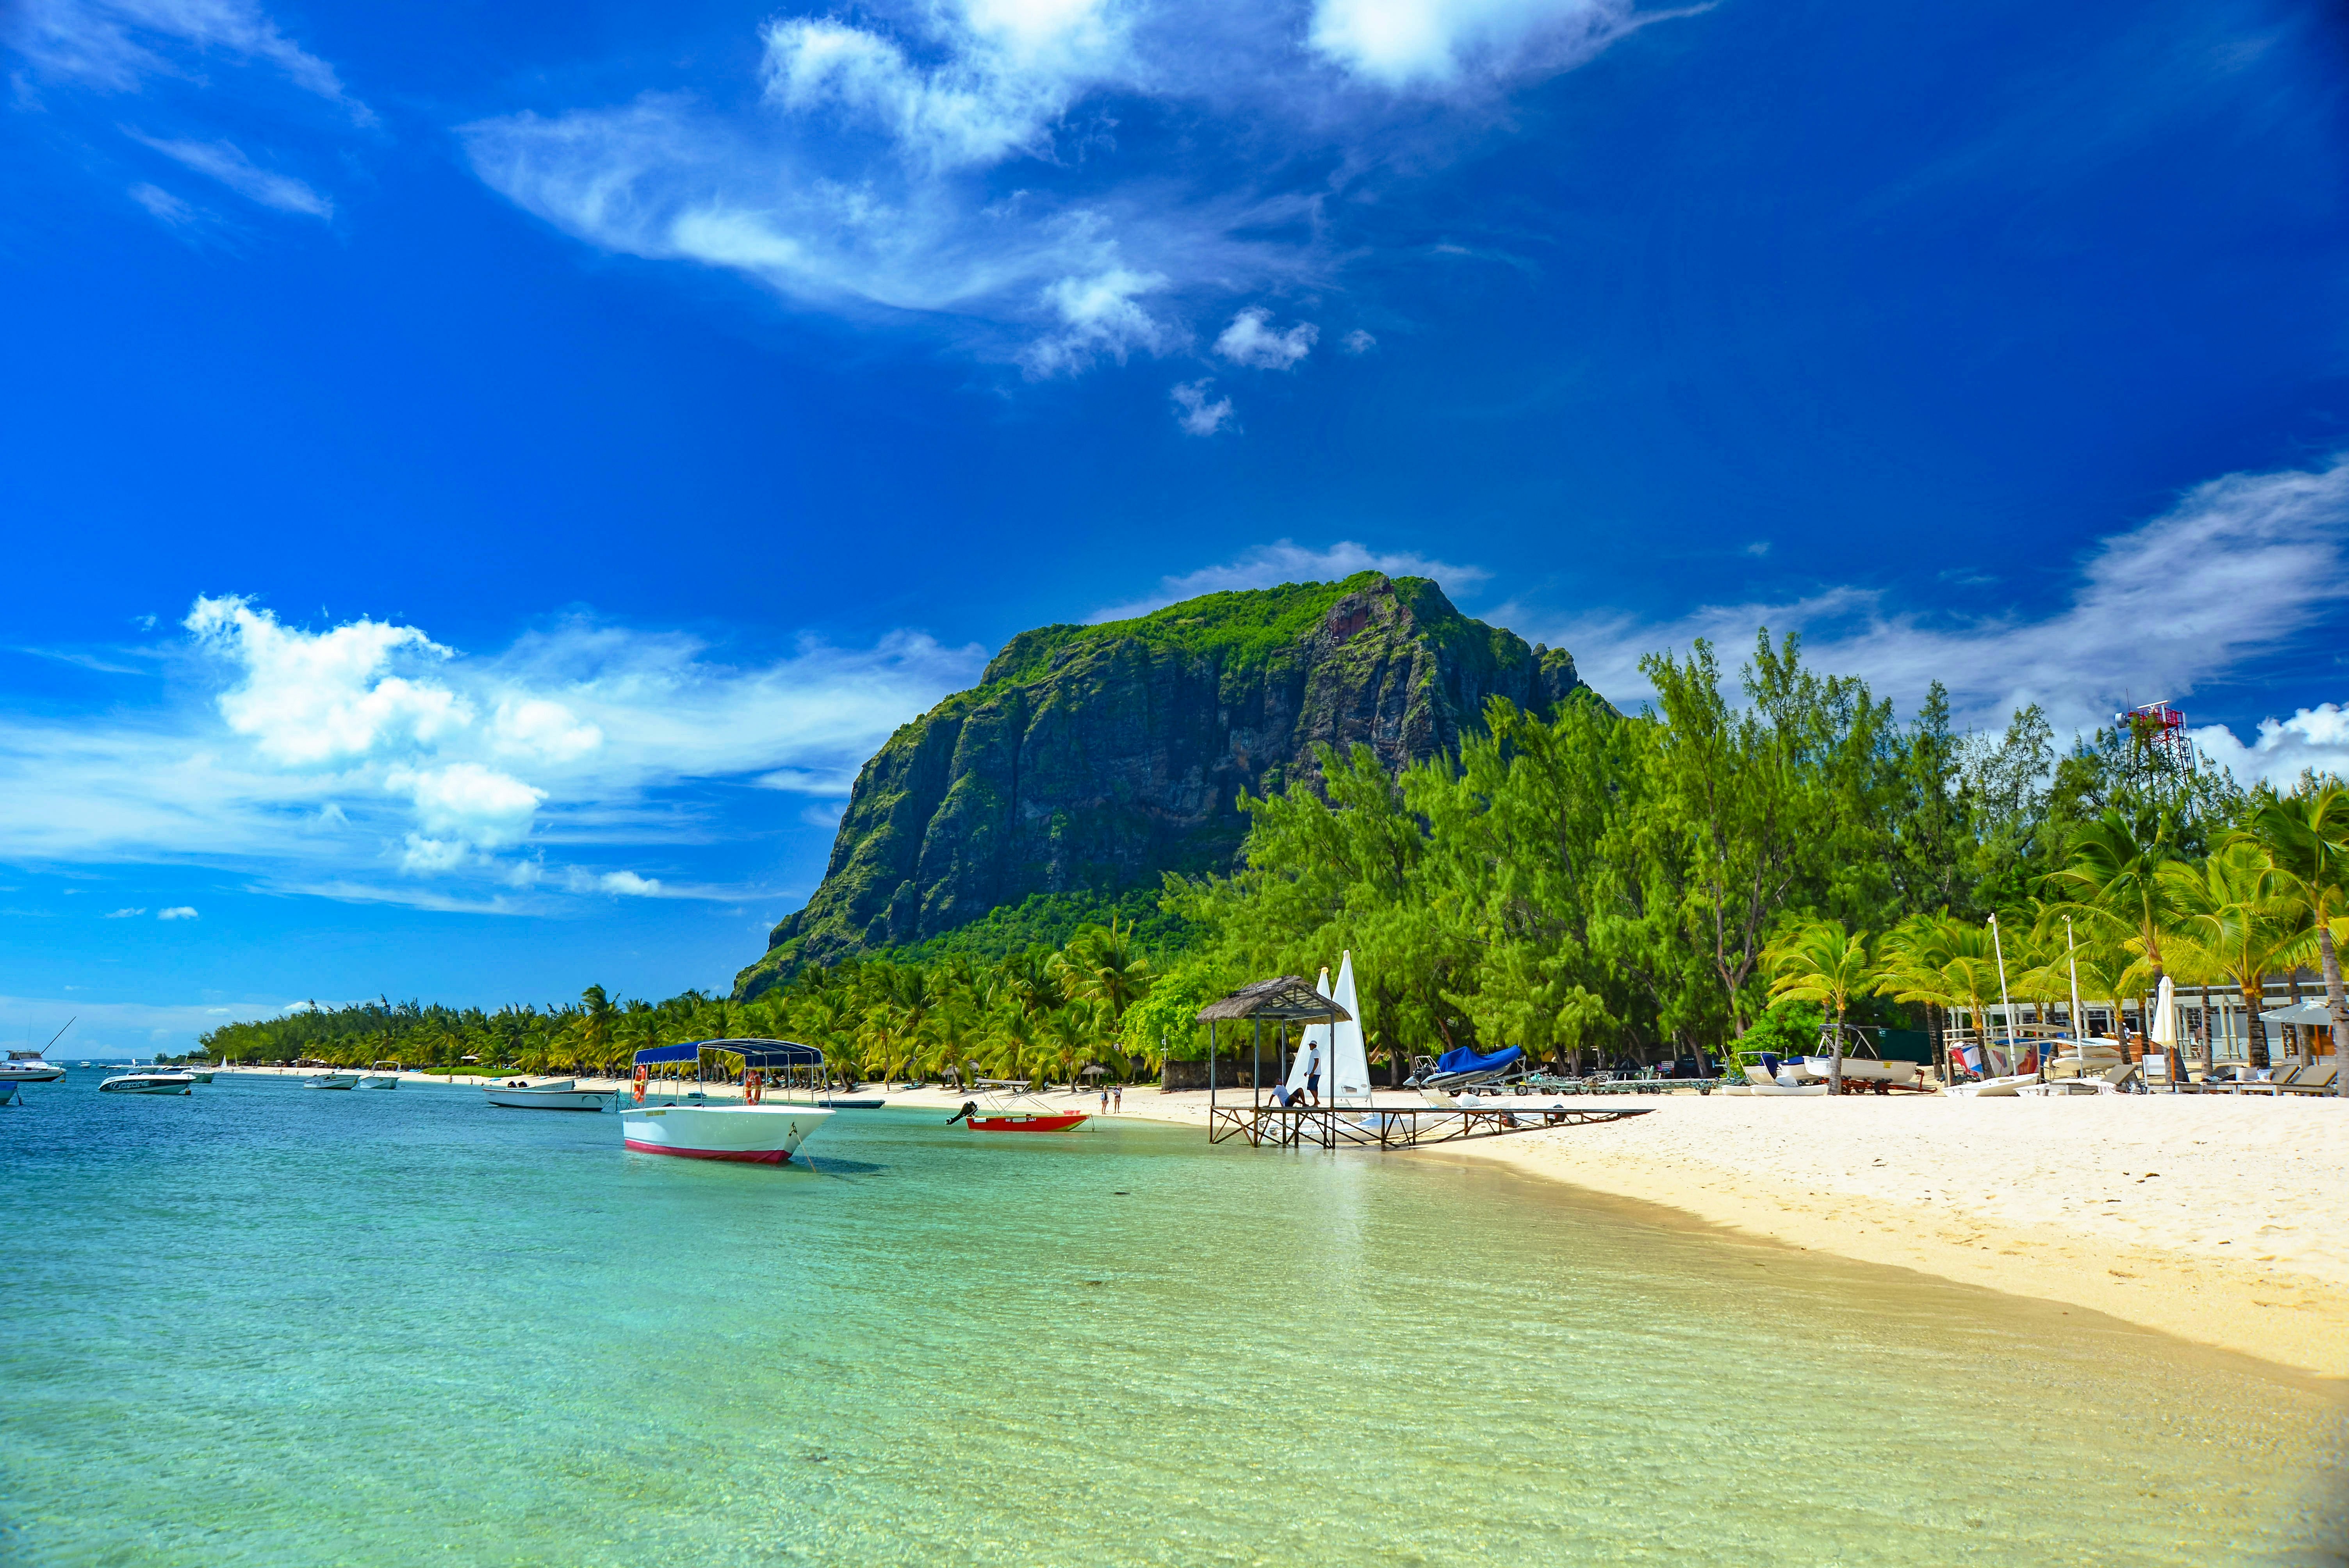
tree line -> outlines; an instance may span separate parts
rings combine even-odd
[[[2042,710],[2024,707],[1998,737],[1958,734],[1940,685],[1905,725],[1857,678],[1819,674],[1764,632],[1732,691],[1711,644],[1641,661],[1657,701],[1627,717],[1595,700],[1570,701],[1546,719],[1497,699],[1462,751],[1390,773],[1368,748],[1318,751],[1315,774],[1240,803],[1251,824],[1242,865],[1228,875],[1166,878],[1150,937],[1117,919],[995,958],[949,950],[812,967],[749,1004],[688,992],[662,1003],[613,1002],[591,986],[577,1006],[463,1012],[422,1006],[328,1009],[213,1031],[204,1044],[235,1057],[507,1062],[532,1071],[617,1068],[640,1046],[744,1034],[817,1043],[845,1076],[1069,1078],[1094,1063],[1123,1078],[1206,1049],[1197,1008],[1244,982],[1283,972],[1309,976],[1351,951],[1372,1058],[1398,1072],[1413,1055],[1516,1044],[1540,1061],[1642,1062],[1718,1053],[1804,996],[1831,995],[1847,1018],[1938,1026],[1952,1012],[1985,1016],[2003,954],[2010,996],[2058,1004],[2056,948],[2070,915],[2084,996],[2114,1003],[2158,984],[2246,984],[2315,963],[2337,998],[2349,803],[2337,780],[2306,779],[2292,792],[2240,788],[2225,771],[2135,727],[2095,732],[2061,749]]]

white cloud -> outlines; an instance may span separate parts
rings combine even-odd
[[[662,885],[658,879],[647,879],[627,870],[604,873],[597,880],[597,885],[604,891],[616,895],[634,896],[657,896],[661,891]]]
[[[131,138],[197,171],[206,175],[259,204],[285,211],[330,220],[334,211],[331,201],[298,179],[257,167],[236,145],[225,139],[209,142],[151,138],[132,130]]]
[[[1045,377],[1187,346],[1195,321],[1223,313],[1235,294],[1311,279],[1333,270],[1342,251],[1326,237],[1332,204],[1404,168],[1426,169],[1492,124],[1491,85],[1571,67],[1620,32],[1629,8],[1619,0],[1421,0],[1422,20],[1398,32],[1365,3],[1340,15],[1325,5],[1308,46],[1309,0],[1221,9],[1181,0],[940,0],[936,3],[774,18],[762,25],[756,106],[724,109],[740,93],[640,94],[627,102],[490,117],[460,129],[478,177],[525,210],[602,250],[739,272],[801,306],[872,322],[932,317],[959,344]],[[1180,160],[1157,158],[1152,142],[1120,143],[1117,128],[1140,101],[1184,126]],[[1251,338],[1241,327],[1242,362],[1293,364],[1311,344],[1310,329]],[[1477,86],[1449,121],[1424,101],[1439,78],[1472,74]],[[1295,170],[1318,159],[1335,170],[1326,185],[1299,185]],[[1386,88],[1406,81],[1421,96],[1406,103]]]
[[[148,910],[143,907],[127,907],[115,910],[101,917],[107,919],[117,919],[130,918],[144,915]]]
[[[180,861],[243,870],[269,887],[495,913],[532,892],[552,846],[565,855],[592,854],[598,847],[677,842],[708,836],[694,792],[712,782],[759,783],[823,799],[845,795],[864,760],[891,731],[984,665],[978,647],[950,649],[917,634],[900,632],[864,650],[805,642],[783,657],[728,664],[696,639],[572,618],[521,637],[503,650],[469,657],[434,641],[422,629],[363,617],[316,630],[282,624],[269,612],[236,596],[200,599],[186,618],[186,641],[150,649],[175,675],[153,706],[58,720],[0,711],[0,861],[69,862]],[[559,868],[548,890],[573,889],[572,869],[595,884],[585,891],[654,896],[654,879],[629,872],[607,886],[580,867]],[[426,891],[421,882],[471,879],[507,890],[483,897]],[[677,884],[657,887],[657,897],[740,897]]]
[[[1698,635],[1714,640],[1733,666],[1759,627],[1804,634],[1806,662],[1866,678],[1878,693],[1913,703],[1937,678],[1949,688],[1954,708],[1966,722],[1999,725],[2014,707],[2036,701],[2061,730],[2092,727],[2131,701],[2184,697],[2209,680],[2290,645],[2349,591],[2349,457],[2315,469],[2229,475],[2190,490],[2168,513],[2101,541],[2085,554],[2067,603],[2047,614],[1931,623],[1912,613],[1887,613],[1878,590],[1832,586],[1798,600],[1704,606],[1671,621],[1649,623],[1619,613],[1549,622],[1516,604],[1495,613],[1575,653],[1581,675],[1612,701],[1638,703],[1652,696],[1636,664],[1644,652],[1684,649]]]
[[[1350,72],[1389,88],[1441,89],[1470,71],[1496,76],[1537,63],[1555,68],[1592,57],[1635,24],[1628,0],[1318,0],[1309,30],[1313,47]]]
[[[1213,378],[1205,378],[1193,382],[1176,384],[1170,389],[1170,397],[1175,407],[1177,423],[1185,433],[1196,437],[1211,437],[1227,427],[1237,430],[1234,407],[1228,397],[1209,402],[1207,394]]]
[[[197,216],[195,210],[186,202],[151,184],[141,182],[129,187],[128,194],[159,221],[176,227],[193,222]]]
[[[2313,708],[2301,708],[2290,719],[2267,718],[2259,723],[2256,740],[2246,747],[2224,726],[2207,726],[2189,732],[2196,744],[2215,761],[2226,766],[2241,783],[2263,779],[2281,788],[2290,788],[2305,770],[2349,779],[2349,707],[2327,702]]]
[[[427,679],[385,673],[403,655],[422,665],[449,659],[452,653],[416,630],[363,618],[319,634],[286,628],[242,596],[200,597],[182,624],[200,642],[242,670],[242,682],[219,696],[218,707],[233,730],[254,738],[264,755],[281,763],[313,763],[371,751],[385,739],[409,738],[424,743],[472,721],[472,709],[444,686]]]
[[[1377,338],[1367,330],[1357,328],[1347,333],[1340,341],[1341,346],[1346,353],[1355,356],[1365,355],[1377,346]]]
[[[104,91],[132,92],[152,76],[197,77],[200,60],[219,57],[271,67],[297,88],[339,105],[363,124],[374,118],[365,107],[349,98],[333,67],[288,39],[263,9],[243,0],[19,0],[0,13],[0,35],[46,78],[75,80]]]
[[[1470,591],[1488,579],[1491,573],[1480,567],[1446,562],[1408,552],[1374,552],[1359,543],[1346,540],[1321,550],[1308,549],[1286,539],[1254,548],[1232,562],[1161,579],[1155,594],[1099,610],[1088,617],[1089,624],[1132,618],[1169,604],[1212,593],[1257,589],[1291,582],[1337,581],[1364,571],[1378,571],[1392,576],[1432,577],[1455,592]]]
[[[1287,370],[1304,360],[1318,339],[1319,328],[1312,323],[1299,323],[1281,334],[1269,330],[1270,311],[1252,306],[1238,313],[1215,342],[1216,352],[1234,363],[1251,368]]]
[[[199,913],[194,907],[182,905],[161,909],[158,913],[158,920],[168,922],[193,920],[200,919]]]

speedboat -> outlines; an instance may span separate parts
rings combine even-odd
[[[7,1052],[5,1061],[0,1061],[0,1080],[14,1083],[38,1082],[54,1082],[65,1078],[67,1068],[46,1062],[42,1051],[11,1051]]]
[[[1920,1070],[1920,1064],[1908,1061],[1886,1061],[1868,1057],[1847,1056],[1841,1060],[1841,1077],[1845,1081],[1909,1085],[1916,1083]],[[1832,1057],[1807,1056],[1800,1059],[1803,1071],[1811,1077],[1823,1081],[1831,1080],[1837,1065]]]
[[[327,1072],[312,1076],[304,1079],[304,1088],[315,1089],[351,1090],[357,1087],[358,1075],[354,1073]]]
[[[1073,1130],[1090,1119],[1086,1112],[1055,1109],[1030,1090],[1029,1080],[978,1080],[979,1099],[966,1102],[947,1122],[965,1121],[974,1130],[985,1132],[1055,1132]]]
[[[371,1065],[369,1070],[358,1078],[357,1088],[363,1089],[396,1089],[398,1086],[398,1073],[400,1069],[398,1063],[377,1062]],[[388,1071],[381,1070],[389,1068]]]
[[[823,1053],[816,1047],[781,1040],[730,1038],[647,1047],[635,1053],[635,1080],[620,1115],[624,1147],[630,1151],[719,1161],[782,1164],[836,1111],[814,1102],[818,1085],[826,1081]],[[744,1099],[740,1103],[712,1103],[700,1096],[647,1104],[648,1069],[657,1065],[699,1063],[704,1051],[741,1059]],[[774,1087],[786,1099],[768,1104],[769,1078],[778,1071],[783,1076]],[[793,1092],[805,1092],[806,1100],[791,1101]],[[805,1084],[796,1081],[805,1068]]]
[[[191,1095],[196,1079],[193,1074],[182,1071],[164,1070],[126,1073],[106,1078],[98,1085],[100,1092],[135,1094]]]
[[[532,1081],[525,1078],[516,1078],[481,1087],[489,1104],[505,1108],[601,1111],[613,1091],[579,1090],[575,1079]]]

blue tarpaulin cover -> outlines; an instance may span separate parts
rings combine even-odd
[[[697,1060],[701,1050],[707,1049],[740,1057],[748,1068],[756,1068],[823,1064],[825,1057],[819,1047],[788,1041],[736,1039],[688,1042],[638,1049],[632,1059],[638,1065],[691,1062]]]
[[[1458,1047],[1441,1056],[1436,1062],[1437,1071],[1444,1073],[1483,1071],[1505,1067],[1523,1057],[1522,1048],[1512,1046],[1488,1055],[1480,1055],[1467,1047]]]

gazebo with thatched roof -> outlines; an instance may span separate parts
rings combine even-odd
[[[1336,1023],[1350,1020],[1351,1015],[1299,976],[1283,975],[1251,984],[1200,1009],[1195,1019],[1209,1026],[1208,1067],[1211,1109],[1215,1104],[1216,1027],[1216,1023],[1253,1020],[1255,1050],[1251,1088],[1256,1103],[1261,1104],[1261,1060],[1264,1023],[1268,1018],[1280,1025],[1304,1021]]]

